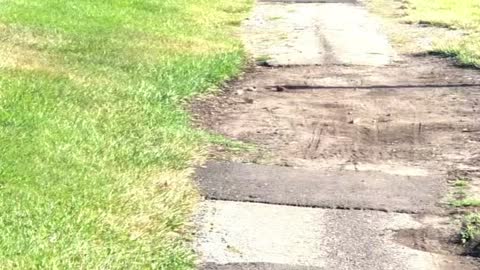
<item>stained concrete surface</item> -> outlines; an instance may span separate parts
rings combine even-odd
[[[315,267],[303,266],[287,265],[283,264],[261,263],[232,263],[224,264],[210,263],[206,263],[201,265],[199,269],[202,270],[322,270],[321,268]]]
[[[380,31],[377,20],[370,16],[363,6],[349,3],[306,3],[294,4],[272,3],[258,3],[251,16],[245,23],[243,29],[244,40],[249,50],[256,59],[260,59],[273,66],[298,65],[361,65],[380,66],[390,64],[395,58],[395,54],[389,43],[387,37]]]
[[[380,172],[341,171],[331,172],[291,168],[287,167],[212,161],[202,168],[197,169],[197,179],[200,189],[206,198],[237,201],[246,201],[314,207],[357,209],[374,209],[384,211],[390,211],[416,213],[440,213],[441,209],[438,205],[445,188],[438,176],[433,175],[425,176],[410,176],[387,174]]]
[[[332,269],[341,270],[345,269],[366,270],[390,270],[475,269],[469,261],[452,261],[452,257],[433,254],[408,248],[393,241],[392,236],[396,230],[417,228],[421,226],[412,215],[374,211],[351,211],[320,209],[238,202],[218,201],[205,201],[201,207],[201,227],[198,233],[196,246],[207,266],[202,269],[267,269],[271,270],[288,269]]]

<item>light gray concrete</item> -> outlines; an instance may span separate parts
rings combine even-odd
[[[201,207],[200,224],[203,224],[198,235],[196,246],[203,262],[207,262],[213,265],[235,264],[239,267],[230,269],[246,269],[239,266],[250,263],[263,262],[273,266],[269,269],[289,269],[274,266],[292,265],[290,269],[303,269],[301,267],[312,267],[312,269],[346,269],[385,270],[420,269],[431,270],[438,269],[434,262],[438,255],[431,254],[407,248],[395,243],[391,239],[393,232],[400,229],[416,228],[420,226],[411,215],[394,213],[384,213],[376,211],[352,211],[319,209],[249,203],[221,201],[205,201]]]
[[[207,263],[200,265],[200,270],[322,270],[321,268],[308,266],[299,266],[280,264],[265,263],[259,262],[253,263],[233,263],[223,264],[211,263]]]
[[[394,52],[387,38],[381,31],[380,24],[366,9],[359,5],[345,4],[325,4],[320,6],[316,15],[319,34],[324,37],[327,49],[331,49],[333,56],[333,63],[337,64],[356,65],[363,65],[380,66],[390,64],[394,56]]]
[[[292,4],[276,3],[258,3],[251,17],[244,24],[244,37],[246,45],[255,58],[268,59],[267,63],[274,66],[281,65],[321,65],[328,64],[351,65],[365,65],[378,66],[390,64],[394,57],[394,53],[386,37],[380,30],[376,19],[370,17],[363,6],[357,4],[341,3],[296,3]]]

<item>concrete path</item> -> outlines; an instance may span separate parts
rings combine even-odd
[[[262,59],[272,66],[299,65],[316,65],[335,64],[358,65],[375,65],[379,66],[391,63],[394,57],[394,53],[385,35],[380,32],[377,20],[373,19],[361,5],[349,3],[299,3],[295,4],[273,3],[259,3],[244,28],[244,34],[247,46],[256,59]]]
[[[422,225],[409,215],[374,211],[352,211],[319,209],[224,201],[206,201],[203,206],[203,218],[205,222],[199,236],[199,248],[202,252],[203,259],[208,262],[203,269],[251,269],[358,269],[381,270],[438,269],[443,260],[451,259],[420,251],[407,248],[390,240],[397,230],[417,228]],[[263,268],[254,268],[249,264],[263,262]],[[457,265],[450,265],[451,269],[464,269]]]
[[[245,201],[284,205],[324,208],[359,209],[371,209],[379,211],[388,211],[414,213],[441,213],[442,209],[435,204],[443,197],[446,187],[439,180],[439,176],[407,176],[390,174],[374,171],[366,171],[362,172],[354,171],[328,172],[320,170],[300,169],[285,167],[250,164],[218,162],[209,162],[206,167],[197,170],[197,180],[208,199],[236,201]]]
[[[296,1],[280,0],[260,1],[242,29],[245,42],[253,57],[262,65],[232,85],[233,93],[201,104],[205,126],[232,138],[254,143],[262,150],[258,157],[229,156],[230,161],[210,161],[196,171],[198,185],[205,199],[196,216],[198,231],[194,246],[199,256],[199,270],[297,270],[316,269],[403,270],[480,269],[479,262],[444,249],[440,236],[453,229],[444,203],[448,198],[447,176],[460,168],[478,169],[477,162],[480,143],[469,130],[480,130],[475,100],[480,99],[480,75],[472,71],[460,71],[440,63],[407,62],[396,54],[380,29],[379,21],[368,13],[362,5],[352,0]],[[439,238],[399,239],[433,227]]]

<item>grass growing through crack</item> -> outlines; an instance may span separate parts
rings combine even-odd
[[[384,15],[392,17],[402,14],[402,21],[427,25],[444,28],[459,29],[467,34],[453,40],[439,39],[435,44],[432,52],[448,56],[454,57],[459,60],[462,64],[470,66],[480,67],[480,2],[476,0],[464,0],[460,1],[456,0],[406,0],[398,11],[391,10],[393,5],[392,0],[371,0],[374,10]]]
[[[476,207],[480,206],[480,199],[466,198],[465,199],[455,200],[451,202],[451,205],[455,207]]]
[[[464,217],[462,230],[461,235],[462,242],[466,245],[469,253],[472,253],[478,256],[480,249],[480,213],[471,213]]]
[[[464,229],[462,233],[462,237],[464,243],[470,240],[474,239],[479,236],[480,236],[480,214],[478,213],[471,213],[465,217]]]
[[[467,252],[473,253],[477,254],[480,250],[480,214],[476,212],[471,213],[467,214],[463,217],[462,223],[463,225],[460,234],[462,241],[466,248]],[[475,198],[471,198],[468,191],[470,188],[470,179],[457,179],[452,185],[454,189],[453,194],[453,198],[450,202],[450,205],[457,208],[461,208],[480,207],[480,200]]]
[[[196,198],[195,192],[188,180],[191,165],[200,158],[208,137],[190,127],[189,116],[181,107],[185,100],[206,90],[236,74],[244,62],[244,54],[232,31],[249,9],[251,0],[108,0],[102,1],[10,0],[1,2],[0,16],[0,209],[0,269],[188,269],[193,267],[193,257],[190,250],[184,246],[186,219]]]
[[[470,184],[468,179],[457,179],[453,184],[453,198],[450,202],[450,205],[454,207],[476,207],[480,206],[480,199],[472,198],[469,195]]]

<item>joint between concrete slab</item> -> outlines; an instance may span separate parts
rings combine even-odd
[[[215,197],[205,196],[204,198],[209,201],[232,202],[247,203],[251,203],[269,205],[283,206],[303,208],[319,209],[334,210],[357,211],[373,211],[385,213],[409,214],[412,215],[422,215],[429,214],[427,215],[437,216],[441,217],[450,215],[450,213],[446,214],[437,212],[421,212],[410,210],[390,210],[382,208],[362,207],[352,207],[336,205],[317,205],[301,204],[281,203],[277,203],[259,200],[255,200],[241,199],[240,200],[219,198]]]

